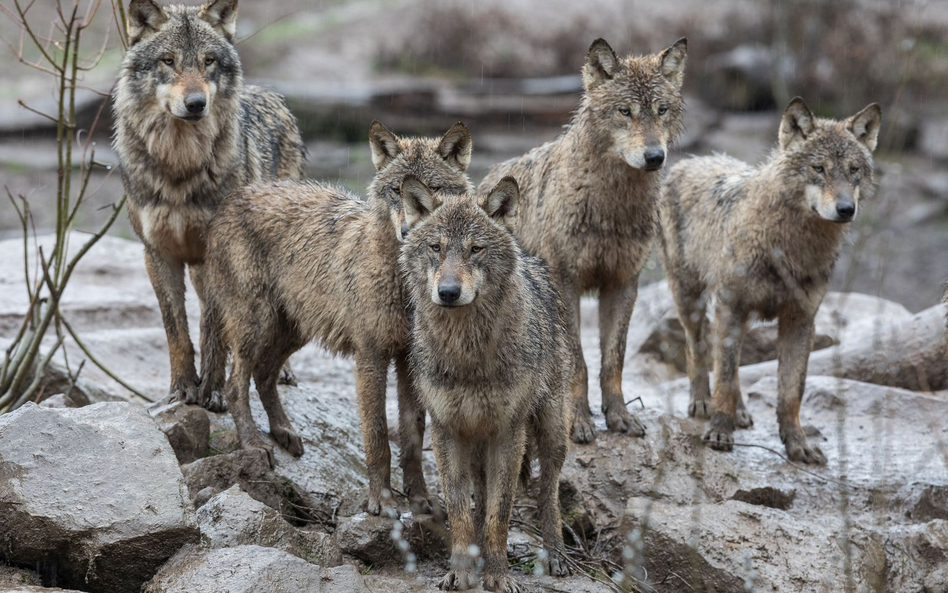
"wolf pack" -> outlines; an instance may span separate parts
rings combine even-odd
[[[131,0],[127,10],[129,42],[114,96],[114,146],[120,158],[131,224],[144,245],[146,268],[160,306],[171,361],[170,397],[232,415],[242,447],[265,450],[272,465],[276,446],[298,457],[305,449],[280,401],[278,384],[296,382],[287,359],[311,341],[333,353],[352,357],[368,478],[367,512],[396,517],[385,401],[388,371],[393,365],[397,381],[399,460],[404,490],[413,513],[446,513],[451,535],[451,564],[439,587],[449,590],[521,591],[507,569],[506,542],[515,495],[531,482],[531,465],[540,466],[536,490],[546,574],[567,576],[557,482],[571,441],[583,445],[597,437],[580,337],[580,296],[598,295],[602,408],[608,430],[642,438],[647,426],[627,409],[621,383],[628,331],[642,269],[656,242],[685,334],[691,417],[708,420],[703,441],[716,450],[731,451],[735,430],[753,425],[737,380],[742,339],[752,319],[778,319],[778,427],[789,460],[824,465],[826,456],[806,438],[799,415],[815,320],[847,228],[873,187],[873,160],[882,114],[874,103],[841,122],[815,116],[800,97],[792,100],[782,115],[773,152],[757,167],[723,155],[685,158],[664,174],[665,161],[684,125],[685,38],[656,54],[619,57],[602,38],[592,43],[581,72],[584,90],[578,108],[558,138],[491,169],[477,188],[468,175],[473,145],[469,129],[460,121],[439,138],[400,137],[375,120],[367,130],[375,174],[364,197],[327,183],[303,179],[306,151],[295,119],[279,94],[245,84],[235,44],[237,0],[212,0],[201,6],[161,6],[153,0]],[[199,375],[185,309],[185,268],[201,301]],[[429,428],[446,509],[428,489],[422,469],[424,429]],[[260,432],[250,413],[251,379],[269,420],[269,436]]]

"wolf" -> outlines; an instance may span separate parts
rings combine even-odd
[[[723,155],[689,158],[672,168],[664,185],[660,207],[662,258],[679,316],[686,333],[686,354],[691,387],[688,415],[711,419],[703,439],[714,449],[732,450],[734,428],[753,425],[739,391],[738,371],[741,346],[750,316],[778,320],[778,420],[780,436],[791,460],[821,465],[827,460],[820,448],[809,444],[799,419],[815,316],[825,294],[845,232],[856,216],[861,198],[870,196],[873,190],[873,158],[881,122],[881,108],[873,103],[843,122],[815,117],[799,96],[790,102],[780,121],[778,145],[766,162],[756,167]],[[714,303],[714,323],[711,336],[715,384],[712,397],[703,349],[709,328],[705,313],[709,299]]]
[[[566,308],[543,261],[522,252],[512,233],[518,217],[519,188],[514,178],[506,177],[479,200],[473,196],[451,197],[411,176],[403,182],[401,194],[410,233],[399,256],[413,313],[411,361],[421,401],[431,417],[431,434],[452,533],[451,570],[440,583],[442,589],[464,589],[476,587],[471,545],[483,550],[485,589],[492,591],[521,591],[508,573],[506,551],[507,533],[522,460],[528,473],[530,459],[524,459],[528,438],[539,459],[541,470],[538,499],[544,543],[549,553],[548,573],[560,576],[568,573],[564,560],[558,489],[559,474],[567,453],[571,408],[569,404],[571,351]],[[476,512],[472,517],[470,503],[472,483]]]
[[[131,224],[144,245],[146,269],[156,294],[168,341],[171,367],[170,397],[218,410],[221,403],[198,399],[198,380],[185,309],[184,269],[186,265],[199,298],[203,301],[205,289],[203,266],[206,251],[205,230],[223,197],[242,186],[255,181],[278,178],[299,179],[304,173],[305,149],[295,120],[280,95],[258,87],[243,85],[241,63],[234,44],[238,0],[213,0],[201,6],[160,6],[152,0],[133,0],[128,4],[127,21],[130,46],[122,64],[113,103],[115,125],[113,145],[119,157]],[[292,374],[285,375],[285,381],[292,382]]]
[[[313,339],[335,354],[353,356],[356,364],[356,387],[369,479],[368,511],[374,514],[398,515],[391,496],[390,463],[385,398],[388,365],[394,360],[400,415],[401,462],[405,487],[415,512],[432,513],[421,465],[425,415],[414,392],[407,365],[408,318],[397,260],[405,229],[400,190],[403,178],[411,174],[448,194],[464,194],[474,189],[466,173],[471,158],[472,138],[463,123],[457,123],[440,139],[399,138],[376,120],[368,133],[376,172],[365,199],[324,183],[283,181],[257,184],[240,189],[223,203],[208,230],[206,268],[208,290],[202,322],[202,391],[211,399],[220,399],[228,348],[233,352],[233,366],[224,391],[243,447],[264,449],[273,463],[273,446],[258,433],[249,408],[249,384],[252,376],[269,419],[271,437],[291,454],[301,456],[304,448],[282,406],[275,386],[280,368],[291,354]]]
[[[602,408],[609,430],[643,436],[646,427],[627,410],[621,388],[628,328],[637,293],[638,276],[650,252],[655,233],[662,169],[668,149],[682,130],[684,105],[681,93],[688,42],[683,38],[659,54],[619,59],[606,41],[599,39],[592,44],[583,67],[584,93],[577,111],[560,137],[522,156],[495,166],[479,186],[483,193],[507,174],[519,179],[522,195],[517,234],[528,251],[548,261],[567,307],[575,365],[572,379],[573,423],[570,434],[576,443],[589,443],[596,437],[589,404],[587,370],[581,349],[579,313],[581,295],[587,291],[598,291],[600,332]]]

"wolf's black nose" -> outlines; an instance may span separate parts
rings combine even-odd
[[[438,294],[442,302],[449,304],[456,302],[460,298],[461,292],[461,287],[455,283],[450,285],[442,285],[438,287]]]
[[[856,208],[854,202],[839,202],[836,208],[838,216],[842,220],[848,220],[852,219],[855,213]]]
[[[662,165],[665,159],[665,153],[663,149],[659,148],[646,148],[644,155],[646,168],[650,170],[657,169]]]
[[[187,112],[194,114],[199,114],[203,112],[207,104],[205,95],[201,93],[193,93],[186,96],[184,101]]]

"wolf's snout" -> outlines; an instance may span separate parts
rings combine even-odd
[[[838,200],[836,207],[836,211],[840,221],[848,221],[853,219],[856,209],[854,202],[850,199],[843,200]]]
[[[191,93],[186,96],[184,100],[185,107],[190,114],[197,115],[203,113],[207,105],[206,97],[204,93]]]
[[[441,301],[447,304],[453,304],[461,297],[461,286],[455,282],[450,283],[443,283],[438,286],[438,294]]]
[[[663,165],[665,158],[665,151],[660,147],[649,147],[645,149],[644,157],[647,170],[657,170]]]

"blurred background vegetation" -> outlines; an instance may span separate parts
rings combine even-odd
[[[874,100],[884,107],[883,135],[877,159],[880,185],[875,197],[864,205],[832,287],[876,294],[920,310],[938,301],[948,270],[948,2],[907,0],[682,0],[659,2],[636,0],[480,0],[288,0],[269,2],[242,1],[238,25],[239,48],[248,82],[272,86],[286,95],[299,120],[310,152],[309,174],[363,191],[373,172],[365,139],[369,123],[376,117],[399,134],[438,134],[460,119],[470,125],[476,145],[472,173],[477,182],[491,165],[555,137],[579,101],[581,64],[591,40],[604,36],[619,53],[655,52],[686,35],[690,43],[686,78],[687,129],[672,157],[721,151],[758,163],[775,143],[779,112],[792,95],[802,95],[817,114],[844,118]],[[55,227],[56,144],[53,123],[19,106],[18,100],[43,111],[54,105],[54,81],[15,60],[22,33],[12,20],[0,18],[7,59],[0,60],[0,184],[28,197],[40,232]],[[77,97],[78,129],[87,131],[111,88],[123,53],[107,6],[84,34],[83,46],[93,54],[105,48],[100,64],[84,75]],[[76,217],[77,228],[94,229],[111,214],[104,207],[122,196],[119,172],[101,167],[91,176],[89,206]],[[21,236],[21,225],[12,206],[0,204],[0,239]],[[109,121],[97,126],[97,162],[117,164],[109,147]],[[36,0],[31,9],[32,23],[52,23],[55,16],[55,0]],[[133,239],[124,214],[109,232]],[[654,281],[662,272],[653,260],[642,282]],[[37,58],[24,43],[25,59]]]

